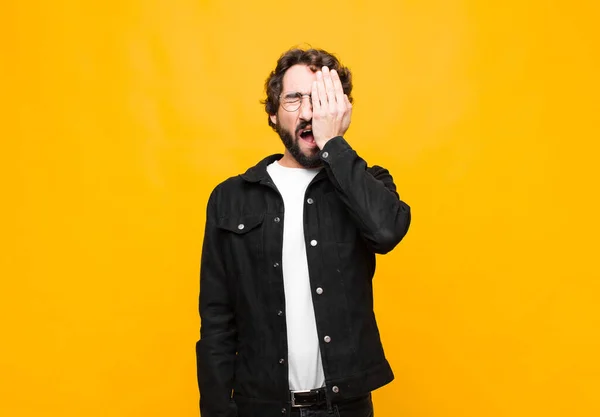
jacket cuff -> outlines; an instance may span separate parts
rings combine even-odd
[[[324,162],[329,164],[336,160],[340,156],[344,153],[352,150],[351,146],[348,143],[342,136],[336,136],[328,141],[320,152],[320,159]]]

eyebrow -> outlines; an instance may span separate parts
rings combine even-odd
[[[286,98],[289,98],[294,97],[300,94],[304,94],[296,91],[292,91],[284,94],[285,99]],[[309,93],[304,93],[307,95],[311,95],[310,91]]]

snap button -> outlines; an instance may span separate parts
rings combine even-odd
[[[330,336],[326,336],[325,335],[324,340],[326,343],[330,343],[331,339]]]
[[[282,408],[281,411],[282,414],[286,414],[287,411],[286,408]]]
[[[310,245],[314,247],[318,245],[316,244],[319,243],[315,240],[313,240],[309,243],[312,244]]]
[[[277,268],[281,265],[277,262],[275,262],[273,265],[274,268]]]
[[[245,226],[244,224],[239,224],[238,227],[239,230],[243,230]]]
[[[308,204],[313,204],[314,202],[315,201],[311,198],[308,198],[307,201]]]
[[[280,222],[280,218],[279,217],[275,217],[274,220],[277,224],[278,223]]]
[[[328,158],[329,155],[328,152],[323,152],[322,155],[323,158]]]
[[[338,386],[333,386],[332,389],[333,392],[337,394],[338,392],[339,394],[339,390]]]
[[[323,289],[320,287],[319,286],[316,290],[316,292],[319,296],[320,295],[323,293]]]
[[[279,361],[279,364],[284,364],[285,363],[285,359],[281,358]]]

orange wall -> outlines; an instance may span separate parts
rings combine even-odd
[[[367,161],[389,167],[403,197],[413,207],[413,226],[405,241],[392,254],[381,258],[376,283],[376,308],[388,356],[396,372],[396,381],[375,393],[377,416],[432,417],[590,417],[600,415],[600,333],[598,247],[599,56],[598,7],[594,3],[538,0],[472,1],[327,2],[123,1],[90,2],[61,0],[51,2],[15,1],[3,4],[0,16],[0,61],[3,241],[0,292],[0,416],[88,417],[197,416],[194,345],[198,334],[197,300],[199,259],[206,201],[212,187],[281,147],[260,105],[264,80],[282,51],[303,41],[336,52],[354,72],[355,94],[354,119],[347,138]]]

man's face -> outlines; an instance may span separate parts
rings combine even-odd
[[[287,150],[300,165],[306,168],[312,168],[320,166],[319,150],[312,134],[312,105],[310,99],[310,95],[313,81],[316,80],[316,75],[307,65],[295,65],[287,70],[283,78],[283,87],[280,102],[294,93],[304,94],[301,100],[299,108],[293,111],[286,110],[281,103],[276,114],[270,116],[272,121],[276,126],[276,130],[280,136]]]

